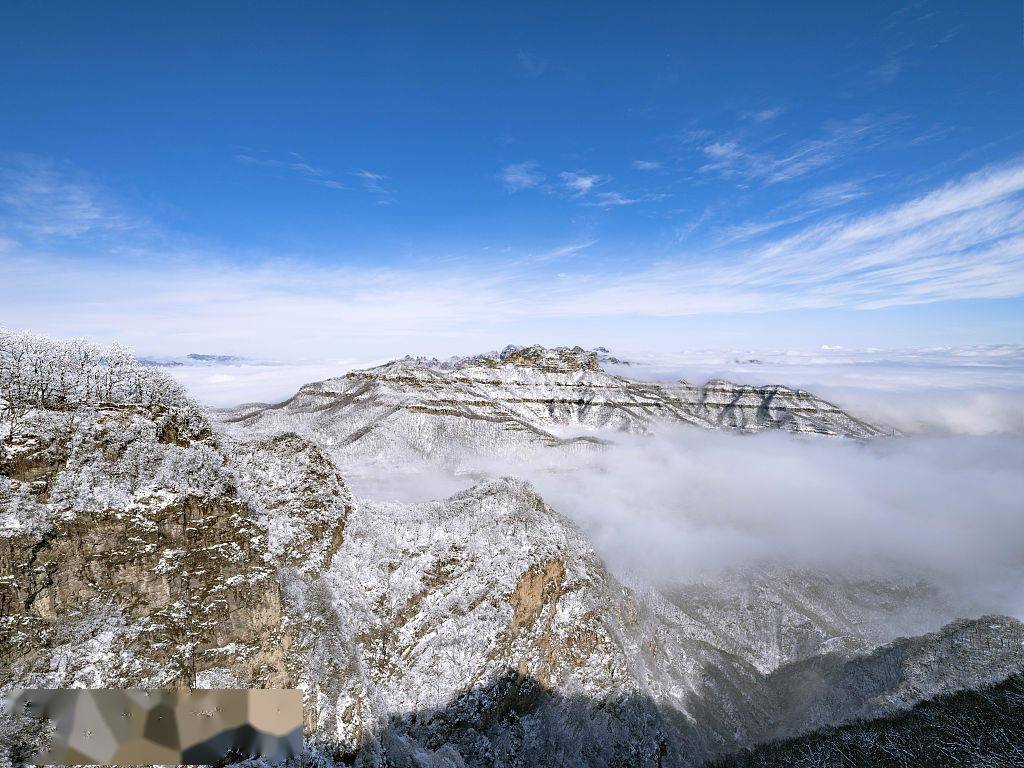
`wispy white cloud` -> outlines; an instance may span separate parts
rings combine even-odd
[[[838,208],[856,200],[866,197],[868,193],[863,182],[858,180],[848,180],[830,184],[812,189],[798,196],[788,203],[771,212],[762,219],[747,221],[725,227],[720,234],[718,243],[723,244],[746,241],[776,230],[798,224],[824,212]]]
[[[363,169],[352,172],[354,175],[362,179],[366,188],[370,191],[377,193],[384,193],[384,183],[387,178],[387,176]]]
[[[1024,164],[1020,162],[979,172],[913,200],[866,216],[824,222],[769,244],[745,261],[747,284],[795,290],[802,286],[816,292],[823,306],[835,300],[845,305],[865,308],[957,298],[989,298],[1019,295],[1024,289],[1024,206],[1020,197],[1024,187]]]
[[[536,257],[535,261],[552,261],[571,257],[581,253],[598,242],[594,239],[572,243],[568,245],[558,247],[550,250]]]
[[[867,192],[863,183],[855,180],[840,181],[810,190],[802,195],[800,201],[817,210],[824,208],[830,208],[850,202],[865,197]]]
[[[620,193],[608,191],[610,192],[600,192],[595,195],[593,199],[585,201],[584,205],[603,208],[633,205],[641,202],[641,198],[634,198],[628,197]]]
[[[343,190],[352,189],[339,176],[322,167],[314,165],[297,152],[289,152],[286,159],[274,158],[250,151],[242,151],[234,155],[235,161],[242,164],[276,171],[302,181],[333,190]],[[362,168],[348,172],[347,176],[356,177],[364,190],[377,198],[378,203],[386,204],[393,202],[393,191],[388,184],[388,176]]]
[[[329,260],[274,259],[251,255],[242,263],[215,250],[194,250],[169,262],[162,248],[138,249],[130,260],[116,254],[101,262],[54,255],[53,250],[8,246],[0,288],[0,322],[65,335],[119,336],[150,351],[154,338],[181,351],[207,347],[242,354],[304,354],[354,343],[373,345],[385,338],[408,346],[408,339],[448,339],[527,322],[632,316],[658,317],[831,308],[866,309],[952,300],[1024,297],[1024,158],[949,182],[914,199],[857,216],[835,216],[786,234],[705,252],[687,252],[657,260],[620,261],[613,271],[593,259],[577,259],[568,264],[517,256],[451,259],[422,266],[339,266]],[[625,205],[629,199],[602,192],[608,205]],[[561,250],[569,255],[581,249],[576,242]],[[62,274],[59,286],[50,276]]]
[[[616,191],[601,189],[610,181],[611,177],[580,170],[572,171],[564,171],[557,174],[558,183],[546,183],[547,177],[536,162],[532,161],[505,166],[498,176],[509,192],[516,192],[531,188],[537,188],[545,194],[571,200],[583,206],[605,208],[632,205],[647,200],[662,199],[656,195],[647,195],[632,197]]]
[[[944,31],[937,40],[929,45],[930,48],[937,48],[950,42],[957,37],[963,28],[963,24],[958,24]]]
[[[79,178],[49,160],[27,155],[0,155],[0,212],[8,229],[34,237],[59,237],[74,238],[101,233],[122,235],[146,226],[141,220],[129,214],[103,190],[85,179]]]
[[[779,229],[805,221],[809,214],[802,212],[785,215],[778,215],[760,220],[745,221],[725,227],[718,237],[720,244],[724,245],[751,240]]]
[[[699,168],[700,173],[749,182],[759,182],[770,185],[801,177],[843,158],[860,146],[883,133],[889,122],[866,115],[851,120],[834,122],[827,125],[823,135],[817,138],[803,141],[783,149],[760,146],[749,147],[739,139],[726,136],[711,138],[703,132],[690,137],[690,143],[696,143],[705,161]]]
[[[530,77],[540,77],[548,70],[548,61],[529,51],[521,50],[516,53],[516,63],[521,72]]]
[[[338,175],[326,169],[312,164],[296,152],[289,152],[287,159],[282,160],[248,152],[241,152],[234,155],[234,161],[242,164],[281,172],[306,182],[331,189],[351,189],[350,185],[341,180]],[[364,190],[378,198],[378,203],[391,203],[392,192],[387,183],[388,176],[362,168],[358,168],[346,175],[356,177]]]
[[[786,110],[782,107],[775,107],[766,109],[750,111],[742,113],[741,117],[746,120],[761,123],[773,120],[780,116]]]
[[[890,84],[896,80],[905,67],[904,61],[900,58],[892,58],[875,68],[870,72],[870,76],[882,84]]]
[[[307,182],[328,188],[340,190],[348,188],[344,183],[324,169],[311,164],[301,155],[295,152],[289,152],[286,159],[271,158],[247,151],[234,153],[235,161],[242,164],[284,172],[299,178]]]
[[[702,149],[705,155],[715,160],[737,160],[747,155],[740,147],[737,141],[715,141],[705,145]]]
[[[659,170],[661,167],[661,163],[655,161],[641,160],[636,160],[632,162],[633,169],[644,171],[650,171]]]
[[[532,161],[505,165],[498,176],[508,192],[515,192],[539,186],[545,181],[546,176],[541,172],[537,163]]]
[[[358,169],[351,174],[360,179],[366,191],[376,196],[379,204],[389,204],[393,202],[392,191],[388,184],[388,177],[382,174],[364,169]]]
[[[604,181],[604,177],[594,174],[589,174],[585,172],[576,171],[574,172],[563,172],[559,174],[565,186],[571,193],[579,195],[584,195],[590,192],[598,185]]]

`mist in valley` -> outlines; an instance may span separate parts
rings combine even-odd
[[[563,449],[542,448],[503,462],[469,454],[444,464],[426,460],[396,466],[341,464],[347,481],[360,498],[421,502],[444,498],[488,477],[510,475],[528,479],[550,505],[570,518],[585,532],[614,575],[626,583],[669,588],[747,570],[764,573],[792,567],[837,578],[928,586],[940,595],[934,627],[956,617],[1000,613],[1024,617],[1024,433],[1024,359],[1018,347],[884,351],[823,350],[811,353],[722,353],[632,356],[632,365],[605,364],[610,371],[632,379],[659,381],[726,379],[751,384],[778,383],[809,389],[868,422],[892,427],[899,436],[864,442],[769,432],[745,435],[666,425],[649,435],[594,431],[608,445]],[[250,393],[284,399],[297,382],[341,374],[350,366],[326,361],[298,366],[261,364],[169,369],[201,399],[222,404]],[[565,439],[581,433],[571,426],[558,434]]]
[[[797,568],[849,579],[880,579],[901,584],[926,583],[937,588],[950,614],[1004,613],[1024,618],[1024,473],[1024,438],[1007,436],[904,437],[867,442],[767,433],[744,436],[677,427],[660,429],[655,435],[615,435],[605,448],[554,458],[549,450],[515,463],[486,462],[468,456],[458,468],[422,464],[397,473],[354,468],[348,476],[357,496],[418,502],[445,497],[488,475],[513,475],[528,479],[551,506],[568,516],[585,531],[613,573],[626,582],[664,587],[711,579],[727,571]],[[955,617],[936,616],[936,625]]]

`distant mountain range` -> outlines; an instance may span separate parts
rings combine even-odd
[[[138,359],[138,363],[143,366],[164,367],[175,367],[187,365],[222,364],[239,364],[251,361],[247,358],[229,355],[202,354],[193,353],[180,357],[143,357]]]

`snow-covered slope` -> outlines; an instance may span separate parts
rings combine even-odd
[[[688,765],[775,734],[786,722],[814,725],[860,712],[875,701],[913,702],[930,692],[969,687],[1021,666],[1020,625],[1008,619],[989,620],[976,647],[962,645],[963,625],[945,631],[953,640],[923,642],[925,650],[899,656],[902,673],[880,679],[847,647],[851,628],[820,620],[813,647],[795,641],[760,647],[741,626],[747,614],[778,622],[775,593],[750,596],[742,606],[708,595],[635,594],[614,582],[581,532],[520,481],[499,478],[445,500],[412,506],[354,500],[328,458],[314,445],[295,435],[235,444],[218,437],[188,413],[130,406],[98,406],[65,413],[38,410],[28,415],[2,462],[4,508],[2,686],[296,686],[304,689],[310,741],[330,753],[355,755],[367,765],[431,764],[444,765]],[[777,664],[795,659],[808,671],[816,664],[846,670],[844,679],[873,682],[846,686],[842,705],[792,702],[793,686]],[[891,668],[894,650],[875,665]],[[789,585],[790,600],[798,604],[798,585]],[[991,660],[983,653],[994,645],[1002,650]]]
[[[416,713],[437,707],[450,719],[457,699],[464,722],[446,726],[449,739],[482,757],[501,742],[510,755],[548,749],[540,741],[516,742],[506,708],[527,707],[540,719],[545,696],[581,696],[575,728],[590,741],[569,742],[560,710],[549,711],[548,746],[589,754],[560,764],[592,764],[597,755],[651,765],[659,743],[653,710],[621,704],[641,694],[621,645],[616,601],[622,595],[583,536],[519,480],[494,480],[443,502],[405,506],[357,502],[320,449],[294,434],[240,444],[220,439],[193,412],[119,404],[80,406],[72,412],[32,408],[3,450],[0,472],[3,530],[0,552],[0,687],[300,687],[305,691],[310,740],[324,750],[377,764],[420,749]],[[469,736],[493,722],[495,745],[483,747]]]
[[[238,439],[219,434],[181,393],[152,386],[102,386],[106,401],[95,396],[99,368],[85,371],[83,388],[23,403],[0,432],[0,695],[13,687],[296,687],[303,690],[308,744],[319,759],[366,766],[691,766],[744,746],[850,719],[888,714],[936,694],[983,685],[1024,669],[1024,626],[1010,618],[986,617],[878,648],[883,615],[911,610],[920,595],[871,584],[848,584],[783,572],[669,591],[627,589],[609,574],[584,534],[520,479],[492,478],[448,499],[418,504],[379,503],[354,498],[335,464],[318,445],[294,433]],[[0,723],[12,740],[34,738]]]
[[[772,737],[785,737],[852,720],[870,720],[908,709],[922,701],[968,687],[974,689],[993,684],[1019,673],[1024,645],[1024,625],[1006,617],[986,616],[975,620],[954,622],[933,633],[911,638],[902,638],[868,652],[851,656],[840,653],[825,654],[782,667],[769,676],[769,685],[777,697],[780,709]]]
[[[681,423],[709,429],[723,428],[747,432],[767,429],[862,438],[892,433],[859,420],[807,392],[780,386],[753,387],[716,380],[699,387],[682,381],[671,385],[635,381],[603,371],[601,353],[574,348],[531,347],[508,347],[502,353],[445,361],[410,357],[302,387],[291,399],[276,405],[253,404],[222,412],[218,416],[232,430],[267,432],[296,431],[314,438],[341,462],[370,459],[387,465],[416,457],[449,462],[463,456],[518,456],[542,446],[571,451],[585,450],[620,431],[642,433],[660,422]]]
[[[735,608],[704,595],[635,595],[614,582],[581,532],[520,481],[499,478],[442,501],[407,506],[354,500],[332,464],[317,447],[295,435],[242,443],[223,441],[179,411],[103,405],[69,414],[34,411],[6,451],[3,472],[5,509],[3,686],[299,686],[305,691],[310,737],[321,746],[373,762],[424,749],[483,766],[499,754],[513,765],[688,764],[775,732],[782,712],[796,712],[791,693],[808,687],[777,682],[799,673],[778,668],[779,660],[846,670],[859,663],[844,645],[852,628],[820,621],[812,650],[797,643],[766,650],[744,637],[737,623],[750,612],[764,619],[779,610],[775,595],[752,596]],[[802,704],[834,720],[885,695],[897,701],[912,678],[914,694],[968,686],[1020,665],[1019,624],[1000,619],[998,664],[955,643],[929,640],[899,663],[913,670],[880,685],[872,675],[845,673],[845,679],[875,681],[846,691],[842,707]],[[821,646],[841,649],[827,657],[813,655]],[[784,721],[805,722],[807,715],[788,714]]]

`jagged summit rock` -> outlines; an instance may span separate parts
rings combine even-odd
[[[567,372],[581,370],[602,371],[598,351],[585,350],[578,346],[573,348],[559,347],[549,349],[539,345],[520,347],[510,344],[498,355],[497,360],[500,364],[509,364],[549,372]]]
[[[629,365],[627,361],[621,360],[611,355],[607,349],[601,346],[589,351],[579,346],[547,348],[541,345],[534,344],[529,346],[507,345],[504,349],[470,356],[456,356],[443,360],[437,358],[408,355],[401,358],[401,362],[411,365],[447,371],[476,366],[495,367],[505,364],[555,371],[568,371],[584,369],[601,370],[601,363]]]

